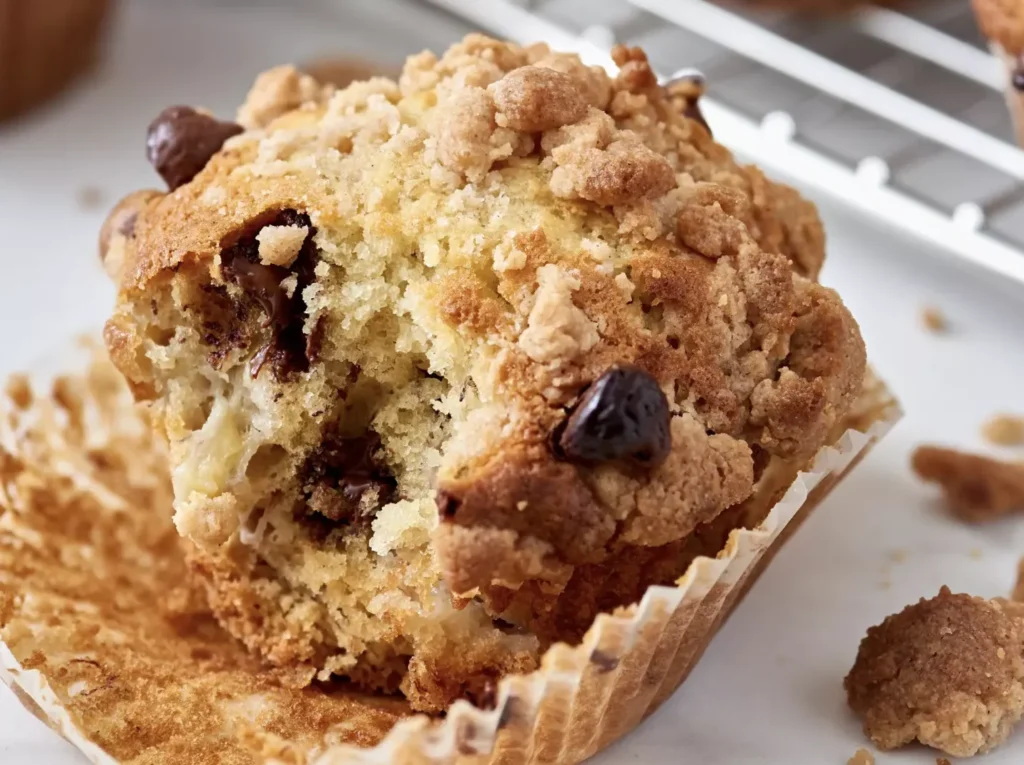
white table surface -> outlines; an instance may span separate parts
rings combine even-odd
[[[914,482],[906,463],[915,443],[933,441],[980,448],[978,425],[995,411],[1024,411],[1024,289],[1004,284],[881,231],[828,202],[822,206],[830,236],[830,258],[824,281],[838,287],[861,322],[873,361],[902,399],[907,413],[902,423],[805,525],[756,586],[678,694],[633,735],[593,761],[600,763],[840,765],[866,742],[845,703],[842,682],[866,628],[922,595],[932,596],[941,585],[986,596],[1007,595],[1024,545],[1024,517],[975,528],[948,519],[931,490]],[[201,104],[229,115],[255,73],[270,64],[343,51],[373,53],[393,62],[412,48],[440,45],[463,31],[453,22],[409,11],[396,15],[386,43],[370,37],[360,25],[367,17],[386,18],[394,0],[367,3],[357,12],[359,23],[326,24],[324,19],[266,7],[244,11],[152,2],[131,4],[117,26],[110,61],[89,85],[28,120],[0,129],[0,290],[1,374],[23,367],[76,332],[101,324],[113,294],[98,264],[94,242],[106,208],[128,190],[160,184],[144,160],[144,126],[163,106],[177,102]],[[71,765],[85,760],[20,707],[9,691],[0,686],[0,764],[5,765]],[[941,307],[954,326],[949,336],[935,336],[921,329],[918,310],[927,303]],[[989,765],[1007,765],[1024,760],[1024,731],[984,761]],[[879,763],[934,764],[935,753],[916,748],[879,756]],[[84,210],[77,197],[83,187],[96,187],[104,197],[101,208]]]

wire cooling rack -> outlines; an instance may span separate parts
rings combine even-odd
[[[615,42],[644,46],[658,72],[665,77],[684,67],[697,67],[707,75],[709,89],[701,107],[717,138],[742,156],[800,184],[813,187],[938,248],[1024,284],[1024,153],[1014,145],[1003,93],[1005,73],[986,49],[965,0],[923,0],[902,10],[868,9],[842,19],[810,18],[713,4],[702,0],[416,0],[445,9],[480,28],[522,42],[547,41],[555,47],[576,50],[590,62],[612,67],[608,52]]]

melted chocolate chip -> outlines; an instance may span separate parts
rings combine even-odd
[[[560,431],[554,434],[555,452],[568,461],[590,463],[624,459],[642,467],[652,468],[661,464],[667,457],[671,448],[669,403],[656,380],[643,370],[630,366],[619,366],[606,372],[588,388]]]
[[[263,264],[259,258],[258,230],[241,238],[233,245],[223,250],[221,255],[222,269],[226,279],[238,285],[256,301],[266,315],[264,326],[270,327],[272,332],[270,341],[255,353],[250,363],[250,374],[257,377],[267,361],[272,364],[278,378],[283,379],[295,372],[306,372],[319,351],[321,340],[316,329],[307,340],[303,332],[306,308],[302,293],[315,279],[314,269],[319,256],[313,238],[316,232],[307,215],[293,210],[284,210],[263,225],[288,226],[306,226],[309,232],[296,259],[290,268]],[[280,283],[293,272],[296,276],[296,287],[290,298]]]
[[[327,438],[310,457],[303,470],[303,485],[307,500],[307,510],[339,525],[360,525],[372,521],[373,514],[361,506],[362,497],[370,490],[376,490],[378,508],[394,497],[397,484],[393,477],[377,458],[380,447],[380,436],[373,431],[369,431],[362,436],[353,438]]]
[[[243,128],[236,123],[219,121],[188,106],[171,106],[160,113],[148,127],[146,144],[147,158],[172,191],[192,180],[206,165],[227,139],[242,132]]]

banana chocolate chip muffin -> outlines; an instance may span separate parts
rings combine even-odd
[[[171,190],[133,194],[113,212],[100,244],[121,289],[105,334],[111,355],[170,444],[177,527],[223,627],[299,684],[341,677],[369,689],[403,692],[416,710],[439,711],[459,696],[485,703],[503,674],[532,669],[551,641],[578,640],[597,612],[637,600],[649,584],[671,582],[685,570],[687,545],[715,520],[742,506],[772,462],[802,465],[829,439],[862,389],[866,353],[856,323],[834,292],[816,283],[825,241],[814,207],[716,144],[684,98],[661,89],[641,50],[616,49],[616,76],[540,45],[526,48],[473,35],[439,58],[427,52],[410,58],[398,82],[374,78],[335,92],[288,68],[262,77],[233,124],[182,106],[162,112],[149,129],[149,155]]]

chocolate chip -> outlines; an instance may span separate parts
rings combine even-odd
[[[385,466],[379,463],[377,455],[381,444],[379,435],[371,430],[361,436],[352,438],[331,437],[325,440],[310,457],[302,471],[302,482],[306,493],[307,509],[336,524],[345,525],[361,525],[373,519],[361,505],[362,498],[370,490],[376,490],[378,507],[390,501],[394,495],[397,484]]]
[[[306,372],[320,351],[323,330],[319,322],[307,339],[303,331],[306,309],[302,293],[315,279],[315,267],[320,255],[312,239],[316,232],[307,214],[284,209],[222,251],[221,262],[225,279],[236,284],[253,298],[266,315],[264,326],[271,328],[271,340],[255,353],[250,363],[250,375],[257,377],[265,364],[271,361],[278,379],[284,379],[294,372]],[[290,268],[260,262],[257,235],[264,225],[287,226],[306,226],[308,233],[300,251]],[[280,283],[293,272],[297,276],[295,289],[290,298]]]
[[[192,180],[206,165],[227,139],[242,132],[243,128],[236,123],[219,121],[188,106],[171,106],[160,113],[148,127],[146,144],[147,158],[172,191]]]
[[[667,457],[671,448],[669,403],[656,380],[643,370],[630,366],[619,366],[606,372],[588,388],[554,440],[556,453],[569,461],[591,463],[623,459],[643,467],[653,468],[661,464]]]
[[[1013,87],[1017,90],[1024,91],[1024,62],[1022,62],[1012,71],[1011,82]]]

